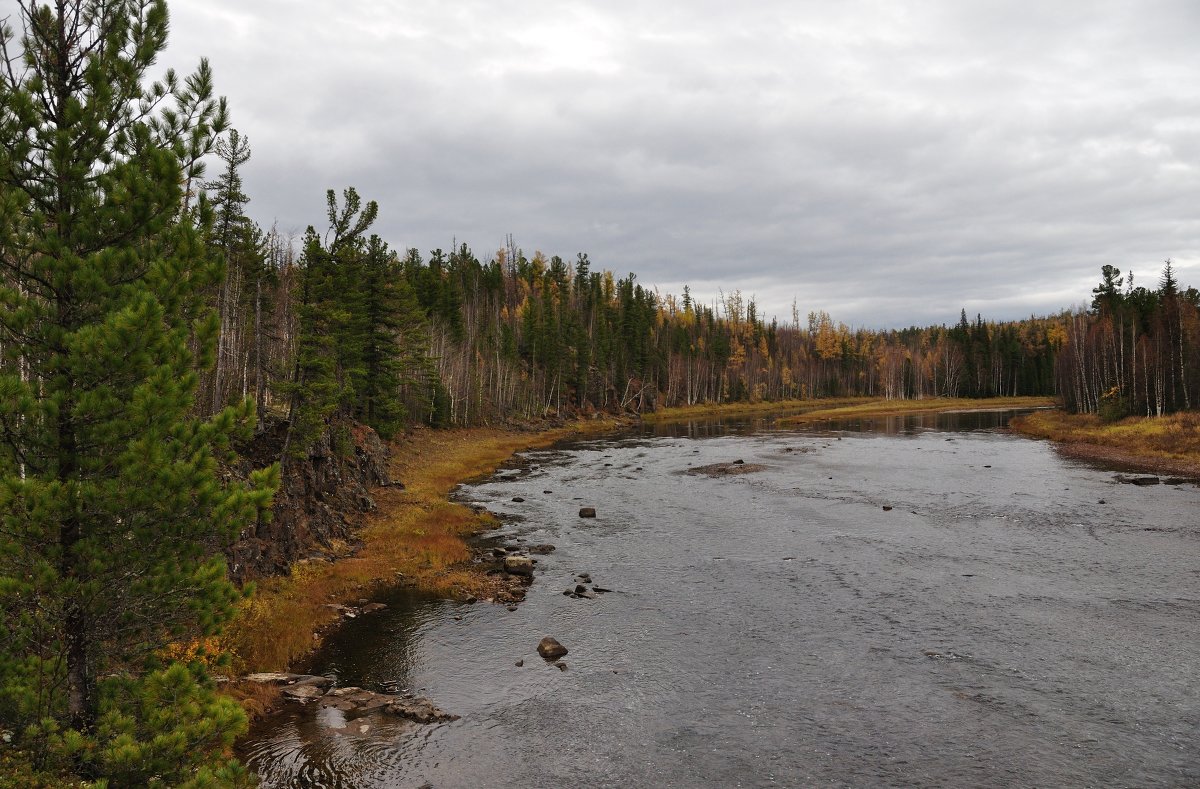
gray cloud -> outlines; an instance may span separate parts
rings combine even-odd
[[[1184,284],[1200,284],[1200,189],[1199,6],[1182,0],[1030,3],[757,2],[748,9],[717,2],[580,2],[356,3],[211,0],[173,6],[173,42],[163,61],[184,70],[206,54],[255,153],[244,174],[256,219],[297,230],[323,219],[323,190],[352,184],[382,206],[377,230],[396,247],[448,248],[456,237],[486,258],[511,232],[522,246],[568,257],[587,250],[594,263],[676,294],[687,283],[702,301],[738,289],[786,322],[795,297],[801,314],[822,308],[846,323],[877,327],[957,320],[959,307],[999,319],[1049,312],[1083,302],[1105,262],[1136,270],[1139,282],[1152,285],[1166,256],[1176,260]]]

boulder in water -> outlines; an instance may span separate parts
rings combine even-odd
[[[531,557],[511,555],[505,558],[504,563],[504,567],[507,572],[511,574],[531,576],[533,573],[534,563]]]
[[[547,636],[540,641],[537,647],[538,654],[547,660],[555,660],[568,654],[568,649],[554,638]]]
[[[412,699],[397,699],[384,708],[387,713],[420,723],[444,722],[458,720],[460,716],[448,713],[432,704],[428,699],[420,698]]]

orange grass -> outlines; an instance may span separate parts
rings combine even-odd
[[[283,700],[280,691],[280,687],[274,684],[249,681],[230,681],[219,686],[220,692],[236,701],[246,713],[251,720],[256,720],[266,715],[280,706]]]
[[[878,400],[862,401],[848,405],[814,409],[804,413],[782,417],[776,423],[782,425],[799,424],[817,421],[844,419],[868,416],[873,417],[892,416],[913,413],[935,413],[1004,410],[1032,408],[1048,408],[1054,405],[1054,400],[1044,397],[998,397],[994,398],[934,398],[915,400]]]
[[[643,421],[653,423],[672,422],[709,417],[731,417],[781,414],[793,411],[809,411],[819,408],[831,408],[873,402],[873,398],[859,397],[842,397],[838,398],[828,398],[756,402],[706,403],[688,406],[671,407],[642,415]]]
[[[1042,397],[1026,397],[975,399],[967,398],[934,398],[918,400],[887,400],[863,397],[843,397],[752,403],[705,404],[665,409],[643,416],[643,420],[649,422],[673,422],[706,417],[730,417],[764,415],[780,415],[775,423],[782,425],[865,416],[890,416],[908,413],[983,410],[1006,410],[1022,408],[1046,408],[1054,405],[1053,399]]]
[[[1104,423],[1096,415],[1072,415],[1058,410],[1030,414],[1013,421],[1012,427],[1026,435],[1056,441],[1073,450],[1072,454],[1143,465],[1190,474],[1200,473],[1200,412],[1186,412],[1160,417],[1129,417],[1115,423]],[[1088,447],[1109,450],[1088,452]]]
[[[490,473],[517,451],[545,446],[576,433],[608,431],[618,424],[610,420],[592,420],[553,430],[530,432],[486,428],[455,430],[415,429],[393,443],[392,477],[405,485],[375,491],[377,507],[360,533],[362,546],[354,555],[334,561],[303,561],[296,564],[288,576],[262,580],[226,634],[225,643],[239,671],[282,671],[312,650],[319,641],[320,633],[338,620],[339,614],[329,604],[355,602],[368,596],[376,588],[401,582],[427,592],[448,596],[490,596],[494,582],[467,564],[472,555],[465,539],[497,525],[494,518],[446,500],[455,485]]]

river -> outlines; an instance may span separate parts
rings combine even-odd
[[[1118,472],[1061,458],[1047,445],[1005,431],[1007,413],[893,417],[788,431],[767,420],[690,423],[525,453],[489,479],[460,488],[457,497],[497,512],[505,524],[490,542],[553,543],[558,550],[538,558],[534,584],[519,608],[436,600],[399,590],[383,597],[389,609],[348,623],[329,639],[308,668],[350,685],[423,694],[462,719],[432,727],[373,717],[365,734],[335,711],[292,708],[259,724],[239,752],[271,787],[1200,786],[1200,491],[1194,484],[1124,485]],[[565,671],[539,658],[534,648],[548,634],[569,647]],[[579,572],[609,591],[588,599],[564,596]],[[730,473],[695,473],[695,468],[740,461]],[[579,518],[581,506],[596,507],[596,519]]]

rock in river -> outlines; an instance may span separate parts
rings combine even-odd
[[[714,477],[752,473],[764,470],[767,467],[761,464],[747,463],[740,459],[730,463],[720,463],[697,467],[689,468],[687,473],[697,475],[701,474]]]
[[[552,637],[547,636],[540,641],[537,648],[538,653],[546,660],[555,660],[568,654],[568,649]]]
[[[305,704],[316,699],[320,698],[324,695],[324,691],[321,687],[311,684],[286,686],[281,693],[286,700]]]
[[[458,720],[460,716],[448,713],[433,705],[429,700],[422,698],[398,700],[384,708],[387,713],[420,723],[427,723],[442,722]]]
[[[511,574],[531,576],[533,574],[534,562],[530,557],[524,556],[514,556],[510,555],[505,558],[504,563],[505,570]]]
[[[1151,476],[1131,477],[1119,474],[1114,477],[1116,482],[1138,486],[1148,486],[1159,485],[1161,481],[1158,476]]]
[[[579,518],[596,518],[596,511],[594,507],[582,507],[579,511]]]
[[[357,687],[346,687],[333,690],[321,697],[319,702],[320,706],[333,708],[341,711],[350,719],[376,712],[381,711],[420,723],[431,723],[457,720],[459,716],[448,713],[432,704],[428,699],[420,697],[409,698],[383,693],[378,693]]]
[[[293,688],[305,687],[309,686],[319,688],[322,692],[332,686],[333,678],[324,676],[287,673],[255,673],[241,677],[245,681],[263,684],[284,685]],[[299,700],[308,692],[304,692],[299,695],[291,697],[295,700]]]
[[[347,713],[349,717],[355,717],[382,709],[395,702],[397,697],[392,695],[373,692],[362,688],[350,686],[332,690],[323,696],[320,702],[321,707],[331,707]]]

